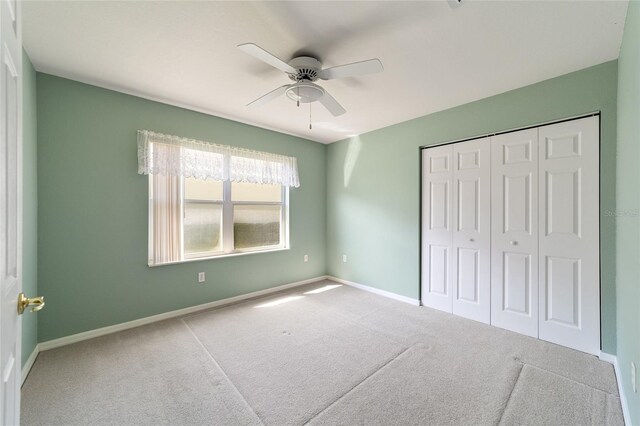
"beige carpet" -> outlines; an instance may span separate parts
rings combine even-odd
[[[471,425],[576,424],[624,424],[613,368],[596,357],[430,309],[413,306],[327,281],[236,304],[109,335],[41,353],[22,389],[22,423],[28,425],[121,425],[125,424],[294,425],[310,424],[353,425],[460,424]]]

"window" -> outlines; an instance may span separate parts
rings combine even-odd
[[[296,158],[203,142],[145,131],[138,131],[138,173],[149,175],[149,266],[252,252],[286,249],[289,245],[288,210],[289,188],[299,186]]]
[[[183,178],[183,225],[182,252],[184,258],[196,258],[214,255],[223,251],[223,210],[224,197],[223,182],[190,178]]]
[[[285,240],[286,212],[286,205],[283,201],[287,198],[286,189],[279,185],[263,185],[248,183],[239,183],[231,182],[231,199],[233,214],[233,241],[235,250],[250,250],[263,247],[280,247]]]
[[[214,257],[223,255],[272,250],[288,248],[288,187],[274,184],[236,183],[238,182],[205,180],[193,178],[178,178],[181,202],[175,207],[180,211],[181,223],[175,237],[179,242],[179,252],[178,259],[165,262],[154,259],[153,254],[155,244],[154,239],[158,239],[165,244],[161,229],[150,225],[150,252],[149,265],[171,263],[189,260]],[[149,192],[150,196],[150,224],[158,214],[154,210],[163,209],[162,205],[154,203],[154,187],[158,187],[157,180],[167,180],[166,176],[150,176]]]

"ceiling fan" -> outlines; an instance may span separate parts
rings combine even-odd
[[[322,64],[318,59],[307,56],[302,56],[294,58],[287,63],[253,43],[239,44],[238,49],[286,73],[294,83],[282,86],[251,102],[246,106],[255,107],[263,105],[284,94],[290,99],[298,104],[305,103],[319,102],[334,116],[339,116],[347,112],[327,91],[314,82],[318,80],[329,80],[369,74],[382,72],[384,69],[380,59],[372,59],[345,65],[322,69]]]

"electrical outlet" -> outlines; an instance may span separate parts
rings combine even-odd
[[[198,275],[198,282],[201,283],[205,282],[205,272],[199,272]]]
[[[306,253],[304,256],[304,262],[308,262],[309,258],[309,257]]]
[[[345,254],[343,254],[342,259],[345,264],[347,261],[347,255]]]
[[[637,371],[636,366],[634,362],[632,362],[631,365],[631,380],[633,392],[636,393],[637,391]]]

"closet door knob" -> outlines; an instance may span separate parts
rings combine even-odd
[[[510,241],[510,244],[513,245],[517,245],[517,241]]]
[[[474,242],[474,239],[472,238],[469,239],[470,242]]]

